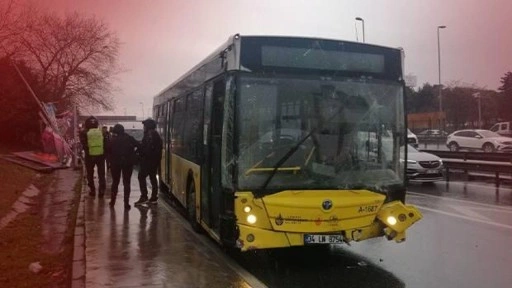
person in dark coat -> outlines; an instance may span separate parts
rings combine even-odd
[[[107,154],[110,160],[112,180],[111,191],[111,198],[110,205],[112,208],[115,204],[121,175],[122,175],[124,192],[124,205],[125,209],[130,209],[129,199],[131,190],[130,187],[131,178],[136,157],[136,151],[139,145],[139,143],[131,136],[124,132],[124,127],[120,124],[116,124],[113,129],[113,133],[107,146]]]
[[[144,126],[144,135],[141,143],[140,156],[140,170],[138,176],[139,183],[141,194],[140,199],[134,204],[137,205],[148,202],[148,192],[146,178],[149,176],[152,188],[151,198],[149,199],[149,203],[157,203],[158,183],[156,177],[161,160],[162,154],[162,140],[156,129],[156,122],[152,119],[148,118],[142,122]]]

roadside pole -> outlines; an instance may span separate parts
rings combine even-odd
[[[73,105],[73,141],[72,162],[72,166],[74,169],[78,169],[78,152],[79,154],[78,147],[78,124],[77,117],[78,117],[77,113],[77,109],[76,105]]]

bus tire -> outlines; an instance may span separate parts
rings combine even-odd
[[[193,230],[197,233],[201,233],[202,230],[200,224],[197,222],[196,217],[197,213],[196,212],[196,192],[195,185],[193,180],[190,180],[189,182],[187,194],[187,212],[189,221]]]

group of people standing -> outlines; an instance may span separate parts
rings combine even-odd
[[[139,200],[134,203],[136,205],[147,203],[156,203],[158,199],[157,195],[158,191],[158,183],[156,177],[162,154],[162,142],[161,138],[156,130],[156,122],[152,119],[147,119],[142,121],[144,128],[144,135],[142,141],[138,142],[132,136],[125,133],[124,128],[121,124],[117,124],[113,127],[111,135],[99,129],[99,124],[97,118],[90,116],[85,122],[85,128],[80,134],[80,139],[85,155],[85,162],[88,186],[90,190],[88,194],[92,197],[96,197],[96,189],[94,181],[94,167],[98,172],[99,183],[98,192],[98,197],[103,198],[106,190],[105,163],[109,165],[112,178],[110,207],[114,207],[121,177],[122,175],[124,192],[124,209],[130,209],[129,199],[131,191],[130,184],[134,166],[140,164],[138,177],[141,194]],[[146,180],[149,176],[152,188],[151,198],[148,198],[148,191]]]

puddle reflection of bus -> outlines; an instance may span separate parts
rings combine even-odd
[[[384,236],[397,242],[405,240],[405,231],[423,216],[414,206],[405,205],[405,169],[401,162],[400,146],[406,141],[402,50],[360,43],[310,38],[235,35],[207,58],[154,98],[153,114],[165,143],[160,178],[162,191],[177,199],[187,210],[191,226],[198,231],[204,231],[221,244],[246,250],[324,244],[336,244]],[[390,149],[383,149],[383,143],[390,145]]]

